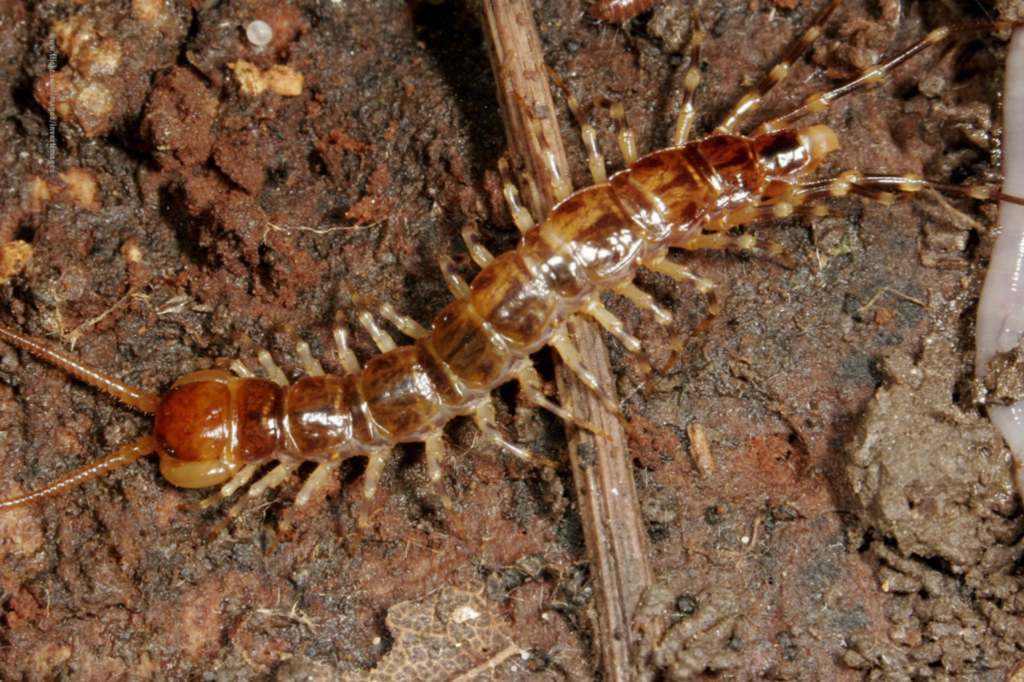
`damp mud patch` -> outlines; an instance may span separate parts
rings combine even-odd
[[[879,367],[884,382],[869,404],[855,438],[849,446],[846,471],[857,513],[866,530],[871,554],[879,561],[878,576],[881,591],[891,596],[887,605],[888,634],[863,632],[853,637],[844,659],[850,666],[872,671],[870,679],[890,680],[925,679],[941,671],[939,679],[998,679],[1017,660],[1024,645],[1024,595],[1017,575],[1024,548],[1024,524],[1010,474],[1009,452],[995,426],[971,407],[961,408],[957,389],[964,385],[965,366],[950,329],[959,312],[955,303],[945,315],[938,315],[934,333],[926,337],[917,362],[901,351],[888,356]],[[968,677],[988,671],[995,676]]]

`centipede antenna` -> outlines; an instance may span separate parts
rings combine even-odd
[[[95,479],[103,476],[112,471],[126,466],[141,457],[156,451],[157,445],[155,438],[151,436],[145,436],[134,442],[121,448],[114,453],[65,476],[41,489],[13,498],[0,501],[0,511],[10,509],[55,496]]]
[[[110,395],[124,404],[147,414],[154,414],[159,400],[158,395],[130,386],[114,378],[88,366],[61,352],[54,350],[27,336],[6,327],[0,325],[0,338],[25,350],[80,380]]]

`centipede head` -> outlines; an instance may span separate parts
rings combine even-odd
[[[162,474],[171,484],[186,488],[200,488],[213,486],[228,480],[243,464],[237,456],[237,435],[233,426],[233,393],[238,379],[223,370],[206,370],[189,374],[177,381],[161,399],[155,410],[154,436],[156,440]]]
[[[771,177],[780,178],[795,175],[808,175],[818,167],[828,154],[839,149],[840,144],[837,136],[831,128],[825,125],[816,125],[800,129],[790,128],[758,135],[754,140],[754,146],[762,166]]]

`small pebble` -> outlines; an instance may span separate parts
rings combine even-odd
[[[249,23],[246,28],[246,34],[247,38],[251,44],[258,47],[262,47],[270,43],[273,37],[273,31],[269,24],[261,20],[256,20]]]

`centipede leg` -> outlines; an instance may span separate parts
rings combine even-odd
[[[461,519],[454,509],[452,499],[444,489],[443,482],[443,471],[441,467],[445,452],[443,433],[439,432],[425,439],[426,460],[429,480],[432,489],[437,494],[455,526],[460,536],[465,536],[464,529]]]
[[[202,510],[214,505],[232,496],[243,486],[250,480],[259,467],[253,464],[247,464],[216,492],[197,503],[187,505],[183,505],[182,509],[187,510]]]
[[[243,344],[254,352],[257,356],[257,360],[266,373],[269,379],[280,386],[288,386],[289,384],[287,377],[278,365],[276,364],[271,355],[266,349],[255,342],[248,335],[243,334],[240,340]],[[246,376],[246,371],[250,377],[254,374],[239,360],[231,362],[231,369],[236,372],[239,376]]]
[[[324,371],[319,361],[312,355],[309,344],[304,340],[299,339],[295,344],[296,352],[299,356],[305,371],[309,376],[324,376]]]
[[[615,287],[614,291],[625,297],[640,309],[652,312],[657,323],[665,327],[670,327],[672,323],[672,318],[670,313],[655,303],[652,295],[643,291],[637,287],[631,282],[626,282]]]
[[[623,344],[628,350],[637,355],[641,369],[646,377],[651,374],[651,366],[643,356],[639,355],[642,345],[639,339],[625,331],[623,322],[603,305],[599,298],[595,296],[588,301],[581,311],[591,317]]]
[[[379,326],[371,312],[365,309],[358,312],[358,318],[361,325],[366,329],[381,352],[385,353],[395,349],[397,345],[391,336]]]
[[[494,260],[493,254],[483,245],[479,230],[475,223],[469,223],[462,229],[462,236],[471,257],[476,264],[482,268],[485,267]]]
[[[281,386],[288,386],[289,382],[285,374],[273,359],[269,351],[255,344],[250,340],[248,341],[256,347],[258,361],[271,380]]]
[[[694,103],[695,94],[700,82],[700,52],[703,39],[703,34],[695,8],[691,6],[691,21],[692,27],[690,61],[684,81],[684,89],[683,100],[678,117],[674,140],[674,145],[679,146],[685,143],[689,138],[692,127],[697,115]]]
[[[609,413],[615,416],[628,431],[629,424],[622,415],[618,405],[601,385],[594,374],[585,364],[578,350],[569,339],[563,330],[559,330],[549,341],[549,345],[555,348],[564,362],[580,379],[601,402]]]
[[[273,552],[280,540],[291,527],[295,514],[308,503],[315,491],[325,483],[333,471],[337,469],[342,459],[320,463],[306,480],[296,496],[292,505],[285,510],[272,543],[268,550],[268,554]]]
[[[522,234],[529,232],[536,224],[532,215],[522,202],[518,189],[513,180],[506,153],[498,162],[498,166],[503,186],[503,193],[513,219],[514,223]]]
[[[346,330],[337,326],[332,333],[335,341],[339,362],[346,373],[351,375],[359,372],[360,366],[358,360],[352,351],[348,339],[348,334]]]
[[[399,314],[390,303],[384,303],[380,309],[381,314],[398,329],[411,338],[416,339],[421,338],[430,334],[425,328],[409,316]]]
[[[223,520],[211,531],[211,536],[216,536],[253,501],[267,490],[281,484],[300,466],[301,462],[297,461],[282,461],[268,473],[251,486],[242,498],[232,506]]]
[[[355,552],[361,544],[366,529],[369,525],[372,508],[372,501],[376,494],[381,475],[390,452],[390,448],[383,448],[373,452],[369,455],[366,469],[364,474],[363,495],[358,507],[357,526],[357,533],[353,541],[351,553]]]
[[[667,275],[678,283],[690,282],[697,291],[706,297],[708,314],[702,322],[696,328],[695,333],[702,333],[721,312],[722,307],[713,282],[708,279],[695,274],[687,267],[668,260],[666,255],[647,264],[648,268],[655,272]],[[672,347],[674,356],[681,352],[681,342],[676,336],[672,334]]]
[[[459,275],[457,267],[452,259],[446,254],[442,254],[439,258],[439,264],[444,278],[449,289],[453,296],[464,299],[468,297],[470,293],[470,289],[464,278]]]
[[[795,267],[793,260],[784,246],[776,242],[759,239],[749,234],[736,235],[720,233],[713,233],[699,235],[679,245],[682,249],[691,250],[720,250],[730,248],[734,248],[747,251],[761,250],[773,255],[777,255],[784,260],[787,267],[791,269]]]
[[[763,99],[775,86],[786,78],[793,63],[805,53],[819,37],[825,24],[842,0],[834,0],[822,10],[801,37],[755,88],[743,96],[716,129],[715,133],[732,133],[743,115],[756,110],[760,105]]]
[[[572,423],[599,436],[607,438],[609,436],[593,423],[582,419],[563,407],[549,400],[544,394],[540,378],[530,360],[525,360],[515,376],[519,382],[528,399],[536,405],[546,409],[565,421]]]
[[[844,197],[851,194],[885,205],[893,203],[899,195],[907,195],[926,189],[930,189],[944,194],[986,201],[1006,201],[1018,204],[1024,204],[1021,198],[1005,194],[992,187],[977,185],[957,185],[928,181],[912,175],[901,176],[885,175],[869,175],[856,170],[848,170],[836,175],[793,186],[787,194],[795,201],[801,202],[828,197]]]
[[[582,112],[578,101],[563,81],[554,70],[548,67],[548,73],[562,92],[569,108],[579,127],[586,152],[588,165],[594,184],[601,184],[607,181],[605,158],[598,147],[596,132],[593,126],[586,118]]]
[[[243,363],[239,358],[231,359],[230,368],[235,374],[241,378],[253,378],[255,375],[250,368]]]
[[[807,98],[802,105],[783,115],[772,119],[760,125],[751,133],[753,137],[788,127],[801,118],[809,114],[826,111],[835,101],[861,88],[882,82],[898,67],[917,54],[956,35],[1012,29],[1017,25],[1013,21],[979,23],[960,26],[941,27],[931,31],[928,35],[880,65],[869,66],[857,77],[846,83],[826,91],[816,93]],[[835,0],[825,11],[829,11],[840,0]],[[815,26],[822,22],[816,21]]]
[[[563,175],[559,167],[554,153],[547,139],[542,126],[532,108],[524,102],[518,93],[514,93],[518,99],[531,135],[535,139],[540,143],[540,155],[545,168],[544,176],[548,181],[555,200],[559,202],[567,198],[572,192],[572,185]]]
[[[493,404],[489,400],[482,403],[472,415],[475,423],[485,438],[493,444],[504,449],[522,459],[537,465],[554,466],[552,462],[535,456],[527,450],[516,445],[505,439],[497,425]]]

